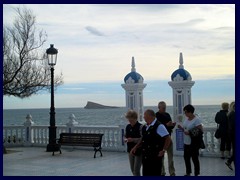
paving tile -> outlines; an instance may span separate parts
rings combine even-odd
[[[103,157],[100,157],[98,153],[96,158],[93,158],[94,150],[89,150],[76,148],[72,149],[62,149],[62,154],[56,153],[54,157],[51,152],[46,152],[46,148],[40,147],[18,147],[14,148],[8,148],[12,152],[9,154],[3,154],[3,176],[132,176],[130,169],[128,158],[128,154],[125,152],[115,152],[103,151]],[[235,176],[235,172],[230,170],[225,164],[225,160],[219,158],[207,157],[200,157],[201,172],[200,176]],[[182,156],[174,156],[174,163],[176,171],[176,176],[183,176],[185,173],[185,169],[184,160]],[[165,160],[165,168],[168,176],[167,161],[167,157]]]

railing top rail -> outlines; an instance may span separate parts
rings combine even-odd
[[[111,126],[95,125],[76,125],[73,127],[80,128],[119,128],[119,126]],[[3,126],[3,128],[13,128],[20,127],[24,127],[24,125],[6,125],[8,126]],[[50,125],[31,125],[31,127],[38,127],[36,128],[43,127],[47,127]],[[66,125],[56,125],[56,127],[64,127],[65,129]]]
[[[3,126],[3,128],[23,128],[25,126],[23,125],[6,125],[8,126]]]

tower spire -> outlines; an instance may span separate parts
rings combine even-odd
[[[183,62],[183,57],[182,52],[180,52],[179,61],[179,69],[184,69]]]
[[[136,72],[135,63],[134,57],[132,57],[132,67],[131,72]]]

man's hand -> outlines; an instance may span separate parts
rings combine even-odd
[[[169,121],[169,122],[165,124],[169,127],[175,127],[176,123],[176,122]]]
[[[134,142],[134,139],[132,138],[127,138],[127,142]]]
[[[184,128],[179,124],[178,123],[178,128],[184,130]]]
[[[163,157],[165,153],[165,150],[161,150],[158,155],[159,157]]]
[[[136,150],[137,150],[136,146],[133,148],[132,149],[130,152],[131,155],[135,155]]]

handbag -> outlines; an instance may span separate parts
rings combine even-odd
[[[201,140],[200,147],[201,149],[205,149],[206,147],[204,142],[202,138]]]
[[[189,130],[190,135],[192,142],[191,140],[191,145],[195,147],[198,147],[198,149],[204,149],[206,148],[205,145],[203,138],[203,130],[202,132],[199,128],[195,127],[193,129]]]
[[[219,125],[217,125],[217,128],[214,135],[215,137],[215,138],[219,139],[221,137],[220,128],[219,130]]]

